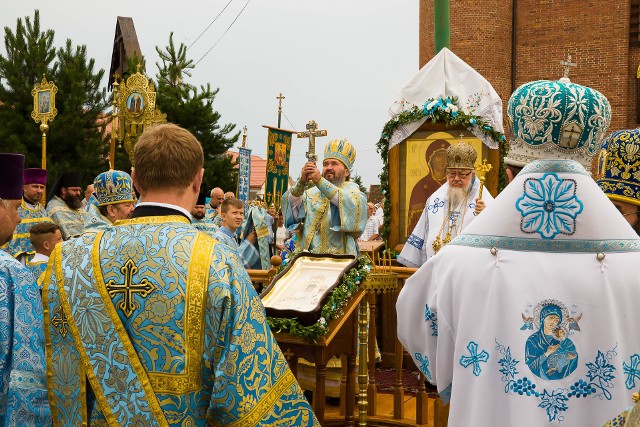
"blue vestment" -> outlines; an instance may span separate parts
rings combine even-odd
[[[237,255],[229,248],[195,229],[183,215],[134,217],[118,222],[102,233],[89,234],[57,246],[44,281],[43,296],[47,308],[45,319],[52,371],[65,374],[52,376],[49,384],[53,417],[63,426],[110,422],[121,425],[218,426],[314,426],[318,424],[267,324],[265,311]]]
[[[301,249],[319,252],[332,252],[358,255],[359,251],[357,240],[364,230],[368,216],[368,212],[365,195],[360,191],[358,185],[352,182],[346,181],[339,188],[322,177],[315,186],[303,192],[303,187],[300,182],[292,189],[287,191],[282,198],[282,210],[286,227],[291,231],[297,230],[303,223],[301,243]]]
[[[60,226],[63,239],[68,240],[72,238],[77,237],[82,234],[84,226],[84,216],[85,210],[81,208],[74,210],[69,207],[64,200],[57,196],[55,196],[47,203],[47,213],[53,222]]]
[[[34,278],[29,270],[4,251],[0,249],[0,426],[16,425],[35,426],[50,426],[51,420],[47,396],[42,301]]]
[[[23,199],[18,211],[21,221],[17,226],[12,239],[4,249],[10,254],[17,258],[23,254],[27,254],[29,258],[35,254],[35,250],[31,243],[29,230],[35,225],[44,222],[53,222],[48,216],[46,211],[42,205],[38,203],[34,208],[30,208]]]

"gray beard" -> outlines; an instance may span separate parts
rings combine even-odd
[[[334,185],[334,186],[341,187],[344,182],[345,182],[345,178],[344,177],[340,178],[336,177],[332,179],[327,179],[330,183]]]
[[[463,202],[468,196],[470,190],[471,184],[467,188],[449,187],[448,192],[448,198],[451,206],[456,206]]]

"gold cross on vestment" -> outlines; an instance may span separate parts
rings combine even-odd
[[[51,320],[51,322],[57,330],[60,325],[59,332],[65,338],[68,331],[67,326],[68,322],[63,310],[62,306],[59,306],[55,312],[57,313]]]
[[[565,61],[560,61],[560,63],[564,68],[564,73],[563,77],[565,78],[569,78],[570,68],[572,67],[576,67],[577,65],[576,63],[572,63],[571,60],[571,54],[567,54],[567,60]]]
[[[327,136],[327,130],[318,130],[318,125],[313,119],[307,123],[306,127],[307,131],[297,132],[297,138],[308,138],[309,140],[308,150],[306,156],[309,162],[316,162],[318,158],[315,152],[315,138],[320,137]]]
[[[157,288],[146,279],[142,279],[139,284],[133,283],[133,276],[138,270],[133,261],[130,258],[120,270],[125,275],[124,284],[117,284],[114,280],[110,280],[105,286],[111,298],[120,293],[123,293],[123,300],[116,306],[120,308],[127,318],[130,317],[133,312],[140,305],[133,300],[133,294],[137,293],[144,298]]]

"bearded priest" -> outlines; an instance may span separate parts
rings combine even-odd
[[[474,172],[477,153],[473,146],[462,141],[446,149],[447,162],[446,177],[448,181],[429,197],[419,221],[409,237],[397,260],[405,266],[418,268],[454,238],[489,204],[494,200],[490,193],[485,189],[479,198],[481,185]]]
[[[64,172],[58,179],[51,190],[51,197],[48,202],[47,207],[47,214],[61,229],[63,238],[65,241],[78,236],[82,234],[84,226],[84,215],[85,211],[82,204],[82,175],[78,172]]]

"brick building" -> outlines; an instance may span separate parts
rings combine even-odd
[[[541,79],[554,80],[562,77],[563,69],[559,62],[571,54],[572,60],[578,66],[571,69],[570,80],[597,89],[607,97],[612,107],[612,121],[609,131],[640,126],[638,103],[639,94],[637,74],[640,63],[640,0],[484,0],[480,1],[462,0],[450,0],[451,50],[490,81],[503,100],[506,120],[506,105],[512,92],[523,83]],[[433,0],[420,0],[419,62],[420,68],[434,55]]]

